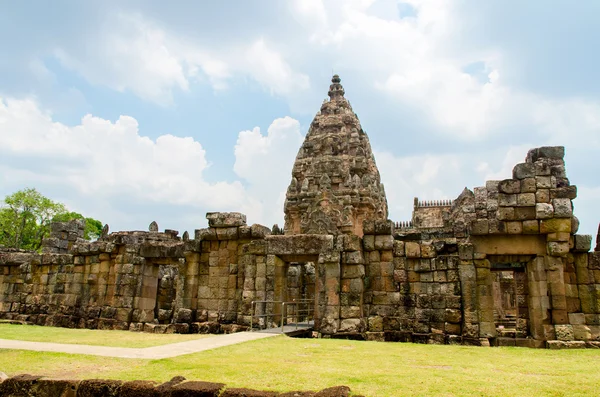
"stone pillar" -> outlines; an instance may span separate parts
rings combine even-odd
[[[492,287],[493,280],[490,267],[491,268],[489,260],[484,259],[485,255],[474,255],[481,258],[475,259],[474,262],[476,273],[477,295],[477,299],[479,311],[479,336],[483,338],[496,337],[496,330],[494,320],[494,312],[493,285]]]
[[[545,259],[547,274],[548,287],[550,294],[550,300],[552,311],[552,324],[568,324],[566,293],[564,278],[564,259],[559,257],[547,256]]]
[[[473,246],[470,244],[459,244],[459,264],[458,268],[462,295],[463,320],[462,333],[463,337],[468,338],[479,338],[479,320],[478,311],[477,288],[476,270],[473,257]]]
[[[600,252],[600,225],[599,223],[598,232],[596,238],[596,245],[595,250],[596,252]]]
[[[272,308],[268,307],[265,309],[274,314],[273,321],[279,325],[281,321],[281,302],[288,302],[288,283],[287,272],[289,264],[284,261],[276,255],[267,255],[267,287],[272,284],[273,300],[277,302],[269,305],[273,305]],[[272,289],[271,288],[267,288],[267,292]],[[257,276],[257,284],[259,279]]]
[[[544,257],[537,257],[526,265],[529,294],[529,307],[530,333],[533,338],[539,340],[550,339],[554,339],[552,329],[550,322],[549,312],[550,306],[548,294],[548,287],[546,274]]]
[[[200,252],[185,252],[185,285],[183,289],[183,296],[182,303],[183,307],[195,310],[197,309],[198,286],[200,262]]]
[[[319,331],[324,334],[334,334],[340,329],[340,302],[341,280],[341,274],[340,253],[336,251],[332,252],[322,253],[319,255],[318,264],[319,268],[323,270],[318,273],[324,275],[324,311],[319,313],[321,318]]]

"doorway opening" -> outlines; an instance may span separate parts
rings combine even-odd
[[[510,269],[492,269],[492,289],[494,305],[494,321],[498,337],[524,338],[528,335],[529,323],[528,290],[526,273],[524,267],[514,267]]]

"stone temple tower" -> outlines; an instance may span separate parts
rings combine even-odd
[[[285,234],[348,234],[363,235],[363,219],[386,220],[388,215],[387,200],[367,135],[362,129],[360,123],[349,102],[344,96],[345,92],[338,75],[334,75],[328,93],[330,99],[325,101],[312,122],[294,163],[291,182],[288,188],[284,207],[285,215]]]

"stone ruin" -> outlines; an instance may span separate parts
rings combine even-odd
[[[600,347],[600,241],[591,253],[592,236],[577,234],[579,223],[572,210],[578,189],[567,180],[563,147],[540,147],[529,151],[524,162],[514,166],[512,178],[465,190],[454,200],[422,201],[415,198],[413,215],[410,221],[394,222],[387,219],[387,200],[367,137],[345,96],[338,76],[333,77],[328,97],[314,119],[296,158],[284,208],[285,228],[248,225],[241,213],[207,213],[208,227],[196,230],[194,237],[171,230],[161,232],[154,221],[148,231],[112,232],[106,226],[100,238],[93,242],[83,241],[83,226],[77,222],[55,224],[40,253],[5,249],[0,251],[0,314],[1,318],[55,326],[159,332],[233,332],[277,323],[286,318],[277,302],[308,301],[316,334],[325,337],[428,343],[541,347]]]

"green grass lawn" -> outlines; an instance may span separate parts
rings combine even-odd
[[[192,334],[159,334],[141,333],[126,331],[108,331],[81,329],[72,329],[53,327],[26,325],[4,324],[0,323],[0,339],[21,340],[27,341],[93,345],[104,346],[142,348],[192,340],[206,337],[212,335]]]
[[[262,390],[288,391],[302,389],[316,390],[335,385],[348,385],[355,393],[371,396],[597,396],[600,383],[600,350],[538,350],[522,348],[491,348],[349,341],[325,339],[296,339],[280,336],[169,359],[153,360],[121,359],[63,354],[0,350],[0,370],[10,375],[29,373],[65,378],[108,378],[128,380],[141,379],[164,381],[181,374],[188,379],[222,382],[231,387],[246,387]]]

